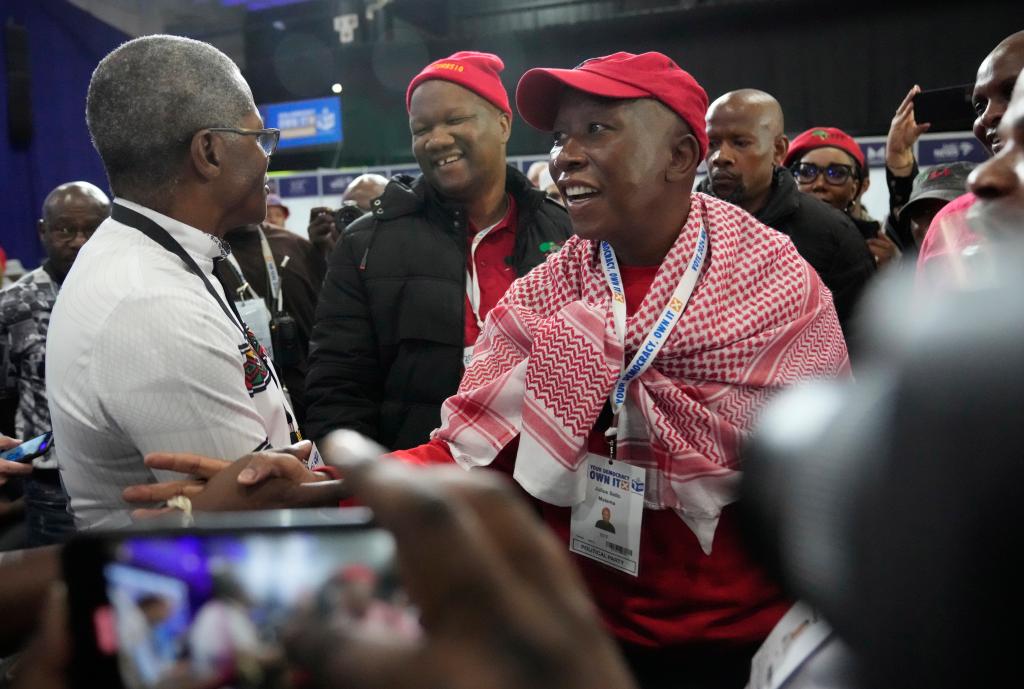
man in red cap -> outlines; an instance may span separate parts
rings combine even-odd
[[[694,78],[661,53],[620,53],[584,62],[575,69],[530,69],[516,91],[519,112],[530,125],[554,134],[550,169],[568,208],[576,235],[545,264],[514,284],[502,302],[492,310],[458,393],[444,403],[442,424],[428,445],[394,454],[407,462],[456,462],[465,468],[489,466],[511,474],[575,558],[608,624],[618,638],[643,687],[743,687],[752,653],[789,605],[748,556],[740,541],[732,502],[739,473],[738,450],[762,404],[773,392],[804,378],[847,374],[847,353],[830,294],[790,241],[731,204],[692,191],[696,170],[706,152],[706,94]],[[616,533],[595,527],[605,508],[616,513]]]
[[[431,63],[410,81],[406,97],[413,151],[423,174],[415,179],[395,177],[372,203],[372,212],[349,225],[331,255],[329,270],[318,304],[307,381],[307,434],[316,440],[337,428],[354,428],[390,448],[407,448],[423,443],[440,423],[440,404],[457,389],[466,357],[488,313],[516,278],[524,275],[569,237],[570,226],[566,211],[535,188],[517,169],[506,165],[506,146],[511,130],[511,112],[507,94],[499,76],[504,64],[495,54],[463,51]]]

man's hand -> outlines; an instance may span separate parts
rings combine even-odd
[[[308,236],[311,243],[322,251],[325,256],[330,254],[338,238],[338,233],[334,218],[332,209],[324,207],[316,207],[311,210],[311,219],[308,229]]]
[[[875,260],[876,265],[881,268],[902,255],[895,243],[885,235],[884,230],[879,230],[877,236],[866,240],[867,245]]]
[[[14,686],[18,689],[66,689],[70,686],[69,675],[72,641],[68,625],[68,611],[66,591],[63,583],[53,583],[42,615],[38,633],[18,663]]]
[[[151,484],[130,486],[123,491],[123,498],[129,503],[160,503],[179,495],[190,498],[194,509],[204,511],[229,511],[266,509],[301,506],[302,502],[295,492],[297,486],[307,483],[322,481],[327,477],[307,469],[304,462],[308,459],[313,445],[308,440],[278,451],[248,454],[233,462],[186,453],[150,453],[144,460],[148,467],[179,473],[192,478]],[[133,518],[139,519],[165,514],[170,508],[139,508],[132,513]]]
[[[891,122],[886,143],[886,165],[894,175],[904,177],[910,174],[914,163],[913,146],[920,136],[930,128],[930,123],[918,124],[915,119],[913,99],[922,89],[916,84],[911,89],[898,108]]]
[[[325,461],[339,468],[356,497],[373,509],[376,521],[393,532],[397,543],[400,571],[408,593],[421,612],[424,637],[410,643],[306,622],[286,643],[293,661],[310,673],[315,687],[358,686],[364,689],[427,687],[517,689],[628,689],[634,686],[617,648],[602,627],[596,611],[563,546],[500,474],[485,470],[465,471],[456,467],[412,467],[391,459],[377,457],[383,450],[352,431],[336,431],[322,446]]]
[[[10,477],[24,476],[32,473],[32,463],[19,463],[0,459],[0,486],[4,485]],[[0,434],[0,451],[11,449],[22,443],[22,441]]]

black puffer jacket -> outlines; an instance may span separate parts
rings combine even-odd
[[[308,435],[316,440],[338,427],[357,430],[391,449],[409,448],[428,441],[429,432],[440,425],[440,404],[456,391],[463,372],[465,280],[467,256],[466,211],[459,205],[445,201],[421,178],[395,177],[369,213],[349,226],[333,251],[318,305],[311,343],[306,390]],[[571,232],[567,212],[531,185],[524,175],[509,166],[506,188],[516,201],[518,214],[514,254],[510,259],[520,277],[545,259],[544,243],[562,244]]]
[[[848,216],[811,195],[800,192],[790,171],[778,166],[774,172],[771,194],[765,207],[755,215],[756,219],[768,226],[789,236],[799,254],[813,267],[832,294],[838,317],[848,341],[850,337],[850,318],[867,282],[876,271],[874,260],[860,232]],[[709,180],[703,180],[699,189],[711,194]]]
[[[783,168],[776,168],[774,176],[771,195],[765,208],[755,216],[759,221],[789,236],[798,252],[817,272],[831,292],[839,319],[848,340],[851,336],[849,327],[852,313],[868,281],[877,272],[874,259],[860,233],[849,217],[814,196],[800,192],[790,172]]]

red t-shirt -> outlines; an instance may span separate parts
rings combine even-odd
[[[714,537],[712,555],[705,555],[688,526],[671,510],[644,510],[638,578],[625,574],[578,555],[573,556],[611,631],[624,642],[655,647],[665,647],[696,642],[717,642],[740,645],[761,641],[791,605],[750,559],[740,541],[735,506],[724,509]],[[641,304],[658,268],[621,266],[628,312],[631,316]],[[418,464],[450,463],[454,461],[447,443],[436,440],[421,446],[391,453],[401,460]],[[530,497],[547,524],[569,548],[570,508],[552,506]],[[511,475],[519,442],[513,441],[500,452],[491,467]],[[589,450],[601,454],[608,452],[602,430],[591,432]]]
[[[515,231],[517,224],[517,207],[512,196],[508,195],[508,209],[504,217],[487,234],[479,243],[474,254],[472,250],[473,240],[478,231],[471,223],[467,238],[467,269],[472,274],[474,270],[480,287],[480,321],[485,321],[488,313],[504,295],[516,278],[515,268],[506,259],[514,255],[515,239]],[[464,345],[469,346],[475,344],[480,332],[467,294],[465,301],[465,332]]]

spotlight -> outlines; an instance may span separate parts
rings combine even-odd
[[[331,91],[336,94],[340,94],[342,92],[343,88],[341,84],[339,83],[334,83],[331,87]]]

